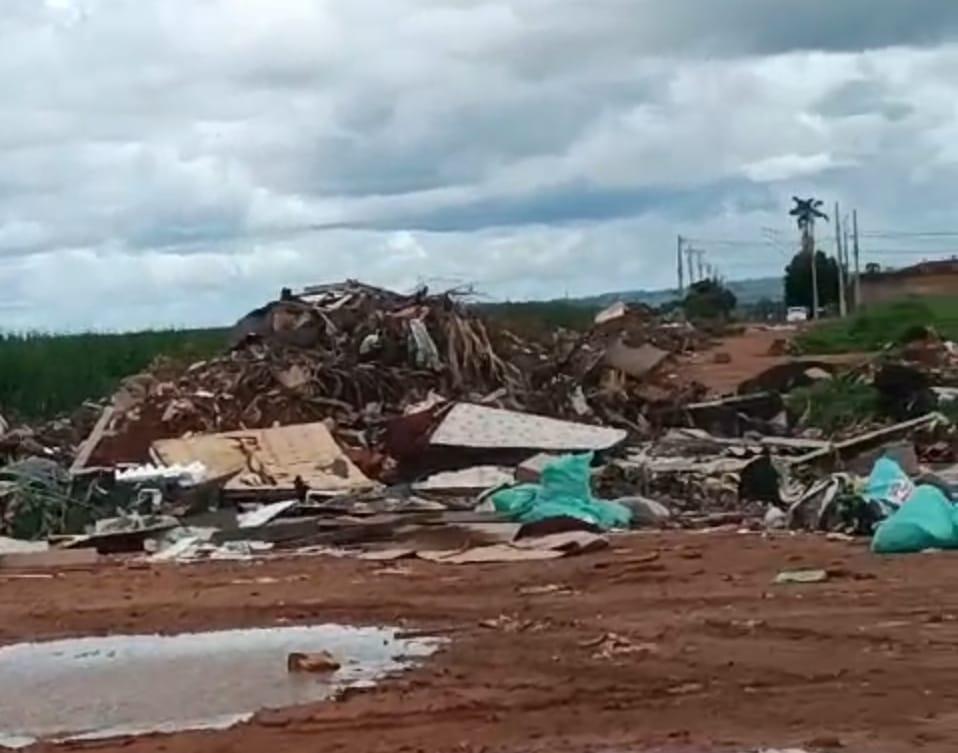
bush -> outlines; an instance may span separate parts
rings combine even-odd
[[[727,319],[737,304],[736,296],[720,283],[714,280],[703,280],[692,285],[683,303],[683,307],[688,318],[693,319]]]

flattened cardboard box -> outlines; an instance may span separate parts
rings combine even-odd
[[[318,422],[265,429],[253,429],[175,439],[158,440],[152,444],[151,453],[161,462],[167,465],[200,461],[207,467],[210,476],[216,477],[234,474],[224,487],[228,491],[264,489],[292,489],[297,475],[311,490],[345,492],[371,488],[375,485],[353,464],[336,443],[325,424]]]

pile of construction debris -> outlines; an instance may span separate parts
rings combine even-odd
[[[479,398],[497,391],[508,394],[520,391],[520,372],[499,357],[483,321],[472,315],[450,295],[429,296],[426,291],[407,297],[353,282],[314,288],[298,298],[290,295],[248,315],[235,326],[229,354],[175,371],[162,364],[127,380],[115,396],[97,448],[83,464],[143,462],[154,438],[325,421],[340,440],[354,447],[373,448],[384,421],[437,394],[450,398]]]
[[[231,350],[223,356],[183,367],[160,360],[144,373],[128,378],[113,398],[73,469],[147,461],[151,443],[160,438],[322,421],[362,464],[377,473],[388,427],[393,420],[443,402],[459,400],[536,414],[623,428],[644,436],[662,409],[686,405],[704,394],[701,386],[684,383],[675,372],[675,356],[708,341],[688,323],[664,323],[646,310],[625,308],[599,315],[595,328],[581,336],[557,338],[549,342],[527,342],[486,321],[454,294],[431,295],[425,290],[406,296],[351,281],[342,284],[314,287],[295,297],[286,290],[280,299],[247,315],[233,328]]]
[[[618,303],[599,313],[592,329],[562,343],[552,351],[542,355],[543,364],[532,376],[532,396],[526,406],[533,411],[627,428],[636,436],[646,436],[660,420],[661,414],[700,400],[707,392],[701,385],[684,380],[677,367],[677,357],[691,351],[708,347],[712,340],[686,321],[667,322],[647,307]]]
[[[480,317],[461,297],[451,293],[402,295],[351,281],[289,293],[244,317],[233,329],[229,353],[190,366],[159,361],[144,373],[127,379],[106,406],[86,405],[73,417],[33,431],[0,426],[0,535],[108,552],[152,550],[159,559],[261,556],[265,551],[344,552],[375,558],[415,556],[451,563],[548,558],[600,546],[605,531],[629,526],[795,528],[869,534],[889,510],[862,502],[863,480],[890,442],[909,446],[917,462],[954,463],[956,443],[949,421],[935,409],[951,398],[950,368],[958,376],[958,351],[941,342],[837,375],[833,365],[812,361],[785,363],[743,382],[737,395],[715,397],[684,376],[680,358],[712,344],[710,336],[682,320],[669,320],[643,307],[619,304],[599,314],[588,333],[555,333],[546,341],[526,341]],[[789,412],[785,395],[839,378],[865,379],[888,398],[883,421],[826,437]]]

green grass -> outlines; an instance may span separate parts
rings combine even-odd
[[[811,354],[828,354],[880,350],[888,344],[900,344],[910,330],[923,326],[933,326],[943,338],[958,340],[958,298],[908,298],[893,303],[878,305],[844,320],[834,320],[822,323],[799,336],[796,341],[802,353]]]
[[[802,425],[807,427],[819,428],[829,435],[878,415],[880,394],[872,385],[848,379],[837,378],[821,381],[811,386],[795,389],[786,398],[786,405],[792,415],[803,418]]]
[[[156,357],[161,355],[186,361],[202,359],[223,349],[226,343],[226,333],[222,330],[167,330],[119,334],[87,334],[65,335],[33,334],[0,334],[0,413],[10,419],[33,420],[50,418],[75,409],[86,399],[96,399],[111,394],[123,378],[143,370]]]

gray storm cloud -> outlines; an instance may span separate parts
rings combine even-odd
[[[788,239],[787,197],[800,191],[858,206],[870,227],[958,227],[949,196],[958,163],[958,119],[952,105],[958,92],[958,4],[931,1],[855,0],[785,4],[756,0],[645,2],[630,0],[520,0],[482,3],[429,0],[247,0],[7,0],[0,24],[0,296],[3,327],[64,329],[203,324],[227,321],[286,285],[353,275],[401,288],[427,279],[469,281],[497,297],[545,296],[673,285],[671,266],[662,263],[679,231],[691,236],[753,238],[752,246],[715,248],[715,258],[733,278],[778,273],[782,253],[761,245],[763,227],[779,228]]]

